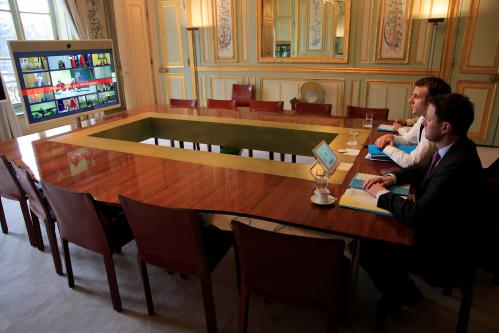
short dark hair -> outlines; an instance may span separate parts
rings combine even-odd
[[[453,133],[458,136],[466,136],[469,129],[474,119],[474,104],[470,101],[468,97],[457,93],[446,94],[434,96],[429,98],[429,103],[435,106],[435,113],[439,122],[445,121],[451,124]]]
[[[451,89],[448,83],[441,79],[442,78],[434,77],[425,77],[416,81],[415,86],[422,87],[427,87],[428,89],[428,95],[429,97],[443,94],[447,94],[451,93]]]

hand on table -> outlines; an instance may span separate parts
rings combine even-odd
[[[386,134],[384,135],[383,135],[377,139],[376,138],[375,145],[380,149],[384,149],[387,145],[391,145],[393,143],[393,139],[394,135],[392,134]]]
[[[375,197],[377,193],[384,190],[393,184],[395,179],[391,176],[380,176],[369,179],[363,183],[362,187],[363,189],[367,190],[369,194]]]

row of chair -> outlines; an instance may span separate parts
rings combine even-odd
[[[42,220],[45,224],[57,274],[62,275],[62,267],[55,232],[56,223],[59,228],[69,287],[75,288],[74,279],[68,243],[72,243],[102,255],[108,280],[113,308],[118,312],[123,311],[112,254],[121,252],[121,248],[132,240],[136,241],[138,261],[149,315],[155,314],[147,270],[147,263],[167,270],[200,277],[208,332],[217,332],[216,315],[210,274],[236,241],[236,267],[240,297],[240,332],[246,332],[248,320],[248,303],[251,293],[270,301],[312,306],[326,309],[329,333],[337,330],[341,278],[344,242],[339,240],[314,239],[280,234],[260,230],[235,221],[231,224],[235,233],[223,231],[209,225],[204,225],[198,214],[193,211],[154,206],[120,195],[121,207],[107,205],[96,200],[88,193],[78,193],[41,181],[41,189],[27,170],[7,161],[4,155],[0,155],[5,167],[10,170],[9,177],[16,185],[21,196],[29,199],[29,208],[33,221]],[[43,250],[42,232],[38,232],[36,238]],[[298,261],[302,269],[295,269]]]

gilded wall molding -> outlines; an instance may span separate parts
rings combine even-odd
[[[372,24],[374,8],[374,0],[365,0],[361,2],[361,21],[365,23],[360,26],[360,31],[359,48],[361,51],[359,54],[359,63],[363,63],[367,64],[370,63],[371,53],[371,48],[372,44],[371,42],[372,38],[370,38],[372,34]],[[364,35],[364,30],[367,32]],[[363,55],[364,53],[366,53],[364,58]],[[367,37],[366,41],[363,40]],[[365,18],[367,13],[367,19]]]
[[[160,32],[166,32],[167,30],[164,25],[164,17],[163,8],[171,7],[175,8],[175,26],[177,38],[179,43],[177,51],[178,53],[178,61],[168,61],[168,55],[173,50],[168,50],[165,42],[161,42],[161,46],[163,61],[163,67],[173,68],[174,67],[184,67],[184,63],[183,56],[184,52],[183,41],[180,24],[180,11],[179,6],[180,4],[176,1],[159,1],[158,5]]]
[[[493,106],[495,99],[496,94],[497,84],[489,82],[476,81],[466,80],[458,80],[456,84],[456,92],[466,95],[465,89],[472,89],[485,90],[487,93],[484,103],[483,111],[478,132],[469,132],[468,135],[473,140],[485,141],[487,138],[488,131],[493,111]],[[478,121],[477,120],[476,116],[474,121]],[[475,109],[475,116],[477,113]]]
[[[434,75],[438,75],[439,71],[437,70],[432,70],[429,74],[426,69],[390,68],[369,67],[367,68],[343,67],[333,67],[329,66],[319,67],[308,67],[301,65],[296,66],[204,66],[198,67],[198,72],[265,72],[288,73],[337,73],[360,74],[400,75],[405,76],[427,76],[427,74]]]
[[[496,35],[496,43],[495,54],[493,62],[490,66],[475,66],[470,64],[471,53],[473,46],[473,39],[475,36],[477,20],[478,15],[480,8],[480,0],[471,0],[470,8],[469,13],[469,17],[466,26],[464,35],[463,50],[463,54],[460,63],[460,71],[463,73],[471,73],[492,74],[496,74],[498,66],[499,58],[499,42]]]
[[[181,82],[182,96],[179,98],[185,99],[186,97],[186,89],[185,74],[183,73],[164,73],[166,74],[162,74],[166,86],[167,100],[169,103],[169,99],[172,98],[171,81],[174,80],[181,80]]]

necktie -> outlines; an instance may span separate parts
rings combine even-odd
[[[424,124],[421,124],[419,132],[418,142],[420,142],[422,138],[422,132],[424,128]]]
[[[438,162],[440,159],[441,158],[437,150],[434,154],[432,158],[431,164],[429,170],[428,169],[428,174],[430,174],[435,167]]]

